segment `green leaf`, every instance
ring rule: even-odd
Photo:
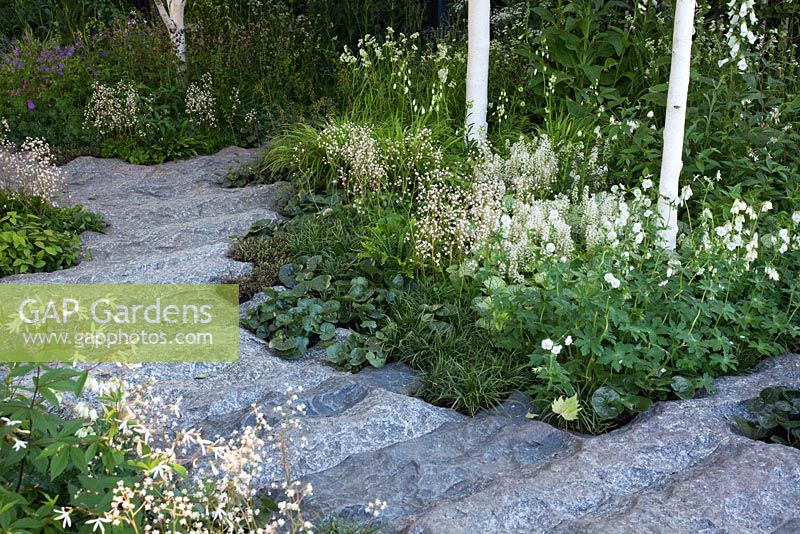
[[[567,398],[561,396],[553,401],[551,405],[551,410],[556,414],[566,421],[572,421],[576,420],[581,409],[577,394]]]
[[[671,385],[674,392],[682,399],[686,400],[694,397],[696,389],[693,383],[685,377],[678,375],[673,378]]]
[[[309,284],[310,288],[320,293],[326,290],[330,287],[330,283],[332,278],[330,275],[319,275],[312,279]]]
[[[605,420],[617,418],[624,411],[624,406],[621,397],[617,391],[608,387],[601,387],[596,390],[592,396],[591,400],[591,404],[594,411],[600,418]]]
[[[50,473],[51,481],[56,479],[66,468],[69,462],[70,452],[70,446],[65,446],[54,456],[53,456],[50,462]]]

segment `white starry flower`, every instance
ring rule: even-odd
[[[619,279],[618,279],[611,273],[605,273],[604,278],[605,282],[609,284],[612,288],[616,289],[620,287],[621,283]]]

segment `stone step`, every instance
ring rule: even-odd
[[[719,379],[715,394],[687,401],[658,403],[623,429],[596,437],[570,434],[536,421],[501,423],[485,418],[443,427],[420,438],[376,452],[355,455],[338,466],[307,478],[316,488],[311,504],[315,509],[366,519],[362,505],[365,494],[390,501],[380,520],[386,532],[441,533],[488,532],[771,532],[790,527],[800,514],[800,450],[753,441],[736,433],[733,416],[746,414],[742,401],[756,397],[763,388],[778,385],[800,387],[800,356],[788,355],[769,360],[755,375]]]

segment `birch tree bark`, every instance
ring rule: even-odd
[[[488,81],[489,69],[490,29],[490,0],[468,0],[468,48],[466,94],[467,106],[466,126],[467,130],[467,140],[472,141],[479,141],[485,139],[487,131]]]
[[[679,197],[679,178],[683,163],[682,158],[687,100],[690,77],[691,52],[696,0],[676,0],[676,12],[674,22],[671,66],[667,102],[666,119],[664,131],[662,163],[659,184],[659,193],[658,210],[661,223],[664,228],[660,233],[662,247],[675,250],[677,235],[677,212]]]
[[[161,17],[169,32],[172,43],[176,54],[182,63],[186,63],[186,43],[184,17],[184,13],[187,0],[155,0],[156,7]]]

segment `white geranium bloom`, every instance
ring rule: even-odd
[[[554,345],[551,350],[551,353],[554,355],[559,355],[562,350],[562,345]]]
[[[568,335],[565,340],[564,343],[566,346],[570,346],[572,344],[573,340],[573,339],[571,335]]]
[[[553,350],[552,349],[554,345],[553,341],[550,338],[546,338],[541,343],[541,348],[547,351]]]
[[[609,284],[612,288],[616,289],[620,287],[621,283],[619,279],[618,279],[611,273],[605,273],[604,278],[605,282]]]

